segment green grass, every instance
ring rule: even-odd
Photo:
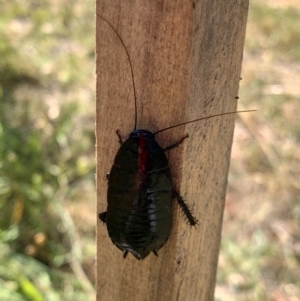
[[[300,29],[298,25],[299,19],[299,6],[297,10],[292,6],[275,7],[266,4],[266,1],[254,1],[250,3],[250,16],[248,30],[248,35],[252,37],[247,40],[246,47],[249,52],[259,55],[259,53],[264,52],[264,55],[270,55],[275,60],[292,61],[300,59],[300,48],[299,41]]]
[[[260,301],[265,300],[300,300],[300,260],[299,237],[300,229],[299,206],[300,190],[299,182],[300,176],[300,118],[299,60],[300,50],[300,33],[299,26],[300,7],[288,7],[288,2],[279,7],[273,6],[265,1],[251,1],[250,8],[240,94],[241,104],[245,107],[258,109],[257,113],[246,116],[240,115],[236,129],[225,213],[222,244],[218,274],[218,285],[216,291],[216,300]]]
[[[93,2],[83,5],[78,1],[70,6],[68,1],[43,3],[11,1],[1,5],[0,30],[0,79],[0,112],[1,116],[0,133],[1,146],[0,153],[0,267],[0,300],[92,300],[94,294],[93,279],[84,278],[84,268],[93,269],[91,263],[95,253],[94,238],[94,214],[86,215],[85,210],[81,210],[81,216],[71,214],[71,208],[75,206],[93,207],[95,162],[94,157],[94,88],[93,83],[94,73]],[[74,225],[92,217],[89,227],[79,229]],[[78,231],[85,231],[84,244],[81,240]]]

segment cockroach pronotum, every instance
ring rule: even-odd
[[[190,225],[195,226],[198,222],[178,192],[174,189],[168,161],[166,157],[165,152],[177,147],[189,136],[187,135],[182,138],[177,142],[167,147],[163,148],[156,142],[155,137],[157,134],[167,130],[194,122],[214,117],[230,114],[245,112],[250,111],[240,111],[223,113],[201,118],[171,126],[160,130],[154,133],[143,129],[137,129],[137,100],[133,69],[128,51],[121,37],[111,24],[103,16],[98,15],[103,21],[109,25],[120,41],[127,55],[130,67],[134,94],[135,108],[135,120],[134,129],[131,133],[126,141],[123,141],[119,131],[116,131],[121,146],[116,156],[112,167],[107,177],[108,182],[107,203],[107,210],[99,214],[100,220],[107,225],[108,234],[112,241],[118,248],[124,252],[124,259],[130,251],[138,260],[146,258],[152,252],[158,257],[157,251],[166,243],[171,231],[173,219],[172,200],[177,199],[179,205],[182,209]]]

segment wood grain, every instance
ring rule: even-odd
[[[138,105],[138,127],[153,131],[178,123],[197,118],[235,110],[239,83],[248,7],[248,0],[196,0],[159,0],[102,0],[97,2],[97,13],[109,20],[123,39],[131,57],[136,85]],[[158,142],[164,147],[176,141],[187,133],[191,136],[179,147],[168,154],[176,188],[188,203],[199,220],[199,226],[195,229],[187,224],[176,202],[174,202],[174,227],[167,243],[159,252],[159,258],[151,255],[141,262],[130,255],[124,260],[121,253],[111,242],[108,236],[106,227],[98,220],[97,231],[97,300],[113,301],[208,300],[213,300],[227,179],[234,126],[235,115],[227,115],[170,130],[157,135]],[[106,210],[106,200],[107,186],[105,175],[110,169],[119,146],[115,132],[118,128],[125,139],[134,128],[134,97],[129,65],[124,49],[114,33],[105,22],[98,17],[96,31],[97,71],[97,187],[98,213]]]

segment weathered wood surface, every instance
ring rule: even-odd
[[[138,127],[154,131],[181,122],[204,116],[235,110],[240,76],[248,6],[248,0],[179,0],[135,0],[131,1],[111,0],[98,0],[97,5],[97,13],[109,20],[124,40],[132,61],[136,85],[138,104]],[[214,291],[227,179],[235,116],[228,115],[166,131],[158,135],[157,140],[163,147],[171,144],[188,133],[190,137],[178,148],[171,151],[168,155],[176,189],[180,192],[199,220],[199,227],[191,228],[186,222],[176,202],[174,202],[174,227],[167,243],[159,252],[158,259],[152,254],[143,261],[136,260],[130,253],[124,261],[121,252],[111,242],[108,236],[106,227],[99,221],[97,227],[98,260],[97,300],[113,301],[212,300]],[[98,213],[106,210],[106,199],[107,185],[105,174],[109,171],[119,146],[115,132],[118,128],[125,139],[134,128],[134,97],[129,65],[125,52],[116,36],[104,21],[97,17],[97,23],[97,185]]]

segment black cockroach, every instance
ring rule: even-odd
[[[188,136],[187,135],[175,143],[163,149],[155,140],[155,135],[166,130],[190,123],[214,117],[239,112],[230,112],[219,114],[197,119],[168,127],[160,130],[154,133],[143,129],[136,129],[137,123],[137,107],[136,92],[133,71],[131,60],[125,44],[119,34],[109,22],[101,16],[97,15],[107,23],[117,36],[125,50],[129,61],[134,92],[135,108],[135,122],[134,129],[127,140],[123,142],[120,134],[118,130],[116,131],[121,146],[115,158],[114,163],[108,176],[107,211],[100,213],[99,216],[100,220],[107,225],[108,233],[112,241],[118,248],[124,252],[124,259],[130,251],[137,259],[145,259],[152,251],[157,257],[157,252],[166,242],[170,234],[173,219],[172,200],[175,198],[186,216],[191,226],[196,226],[197,221],[182,198],[173,188],[172,178],[167,158],[165,152],[170,150],[180,145]]]

